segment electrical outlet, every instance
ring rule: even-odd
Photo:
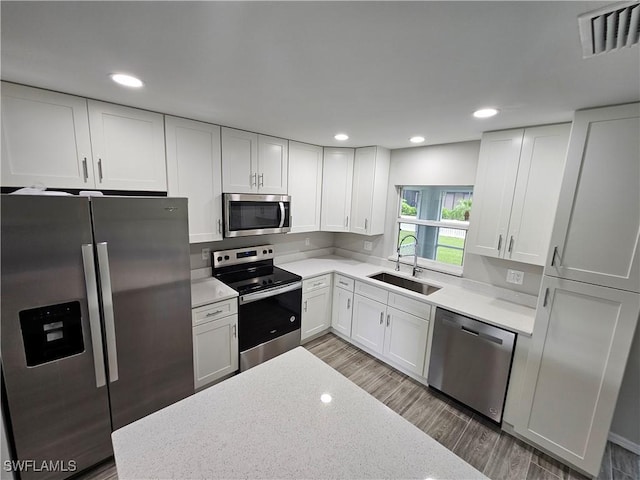
[[[310,239],[311,238],[307,237],[305,239],[305,246],[309,246],[310,244]]]
[[[364,250],[367,251],[372,251],[372,242],[370,241],[364,241]]]
[[[202,260],[209,260],[210,256],[210,248],[203,248],[202,251]]]
[[[507,272],[506,281],[509,283],[521,285],[523,284],[524,274],[524,272],[510,269],[508,269]]]

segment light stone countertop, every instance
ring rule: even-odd
[[[299,347],[120,429],[111,434],[119,479],[172,478],[210,479],[243,478],[345,479],[349,478],[486,479],[485,476],[303,348]],[[320,395],[331,394],[332,402],[323,403]]]
[[[526,336],[531,336],[535,319],[535,308],[519,304],[480,292],[471,290],[457,285],[452,285],[443,280],[415,279],[441,288],[440,290],[428,296],[399,287],[368,278],[367,276],[382,272],[387,272],[402,277],[411,278],[411,276],[391,269],[347,258],[332,255],[330,256],[311,258],[278,265],[279,267],[297,274],[305,279],[328,273],[336,272],[386,289],[423,302],[429,303]]]
[[[191,290],[192,308],[196,308],[202,306],[238,296],[238,292],[234,290],[215,278],[211,277],[202,279],[192,280],[191,285]]]

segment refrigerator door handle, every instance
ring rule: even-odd
[[[109,263],[107,246],[107,242],[102,242],[97,244],[98,263],[100,274],[100,279],[104,316],[105,333],[107,348],[109,371],[109,381],[112,383],[118,380],[118,374],[117,351],[115,333],[114,315]]]
[[[88,307],[90,330],[96,380],[96,387],[99,388],[106,385],[106,380],[103,347],[100,323],[99,301],[93,250],[93,244],[82,244],[82,250],[83,264]]]

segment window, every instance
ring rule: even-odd
[[[398,218],[398,245],[401,255],[413,255],[415,250],[419,258],[432,262],[437,262],[433,265],[462,267],[466,235],[469,223],[469,216],[471,208],[473,188],[469,186],[403,186],[400,193],[401,200]],[[455,268],[450,269],[444,268],[449,271],[461,271]]]

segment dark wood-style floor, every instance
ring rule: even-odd
[[[479,415],[470,411],[399,372],[332,334],[326,334],[306,344],[305,348],[419,428],[460,457],[493,480],[578,480],[587,478],[563,464],[509,435]],[[640,480],[640,457],[616,445],[609,443],[605,455],[598,480]],[[83,480],[118,480],[115,466],[112,460],[79,477]]]

